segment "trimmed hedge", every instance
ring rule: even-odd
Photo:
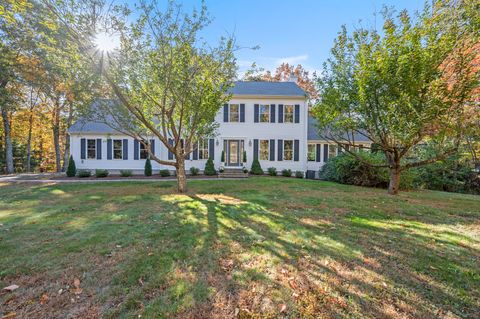
[[[81,169],[83,170],[78,170],[77,172],[77,176],[81,178],[90,177],[92,174],[90,170]]]
[[[191,167],[190,170],[190,174],[193,176],[195,176],[199,174],[200,170],[200,169],[195,167]]]
[[[144,173],[145,176],[152,176],[152,167],[151,162],[149,158],[147,158],[145,162]]]
[[[269,167],[267,170],[269,175],[272,176],[277,176],[277,169],[274,167]]]
[[[252,163],[251,170],[250,169],[251,174],[258,175],[263,175],[264,173],[263,169],[262,169],[258,159],[254,159]]]
[[[283,169],[282,172],[282,176],[287,177],[291,177],[292,175],[292,171],[289,169]]]
[[[70,155],[67,169],[66,174],[69,177],[75,177],[76,173],[77,172],[75,163],[72,155]]]
[[[204,173],[206,175],[211,176],[216,174],[216,169],[215,171],[214,164],[212,158],[209,157],[207,161],[205,166]]]
[[[108,170],[104,169],[96,169],[95,172],[95,176],[98,178],[103,178],[108,176],[109,174]]]
[[[169,177],[171,174],[169,170],[167,169],[161,169],[163,170],[159,170],[159,175],[162,177]]]

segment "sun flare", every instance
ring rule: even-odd
[[[95,36],[94,43],[95,47],[99,50],[103,52],[112,52],[116,50],[120,47],[120,40],[119,36],[115,34],[104,33],[100,33]]]

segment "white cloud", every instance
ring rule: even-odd
[[[276,59],[275,64],[279,65],[283,63],[294,64],[298,64],[307,60],[308,60],[308,54],[305,54],[301,55],[286,57]]]

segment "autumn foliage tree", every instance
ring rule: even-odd
[[[311,102],[314,102],[318,97],[318,92],[314,80],[315,74],[311,75],[309,71],[305,70],[301,64],[295,66],[288,63],[282,63],[275,71],[273,74],[269,71],[262,68],[258,68],[254,64],[251,69],[247,70],[243,78],[246,81],[272,81],[277,82],[294,80],[308,95]]]
[[[318,83],[320,98],[314,109],[314,113],[326,138],[347,148],[358,145],[353,137],[360,134],[370,139],[385,156],[385,164],[380,166],[389,167],[390,175],[389,194],[398,194],[401,173],[408,169],[435,162],[448,156],[456,151],[467,133],[479,128],[473,119],[478,118],[475,90],[479,84],[479,71],[474,62],[476,53],[473,47],[478,41],[479,33],[478,25],[479,15],[474,1],[459,1],[445,2],[437,1],[433,8],[426,6],[424,12],[413,16],[404,11],[395,16],[391,10],[384,10],[384,22],[382,33],[371,29],[359,28],[350,35],[344,27],[337,37],[328,62]],[[415,150],[427,141],[434,150],[424,158],[419,158]]]

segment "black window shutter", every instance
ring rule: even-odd
[[[139,158],[139,141],[135,139],[134,142],[134,160],[138,160]]]
[[[186,154],[185,158],[186,160],[190,160],[191,156],[191,152],[187,153],[189,154]],[[182,140],[184,149],[186,149],[187,146]]]
[[[258,154],[259,150],[258,139],[254,139],[253,148],[253,158],[254,160],[258,160]]]
[[[224,122],[228,122],[229,118],[229,111],[228,113],[229,106],[228,104],[224,104],[223,111],[224,109]]]
[[[102,139],[97,139],[97,159],[100,160],[102,159]]]
[[[257,123],[259,122],[259,106],[260,105],[256,104],[254,106],[254,122]]]
[[[215,157],[214,143],[214,139],[209,139],[209,159],[210,157],[213,161]]]
[[[80,140],[81,144],[80,142],[81,146],[80,144],[81,151],[80,149],[81,153],[81,157],[79,158],[84,159],[86,159],[86,140],[87,139],[83,138]]]
[[[122,142],[123,150],[123,160],[128,160],[128,139],[123,139],[123,144]]]
[[[270,139],[269,145],[270,149],[270,161],[275,161],[275,141],[274,139]]]
[[[245,122],[245,104],[240,104],[240,122]]]
[[[328,144],[324,144],[324,157],[323,155],[324,162],[327,162],[328,158]]]
[[[198,142],[194,144],[193,156],[193,160],[198,160]]]
[[[299,140],[294,140],[294,161],[299,161]]]
[[[112,139],[107,139],[107,160],[112,160]]]
[[[279,104],[278,107],[278,123],[283,123],[283,104]]]
[[[295,123],[299,123],[300,121],[300,105],[296,104],[298,105],[295,105]]]
[[[278,142],[278,148],[277,146],[278,152],[278,159],[276,160],[280,161],[283,161],[283,140],[279,139]]]
[[[173,154],[169,149],[168,151],[168,158],[169,160],[173,160]],[[172,147],[173,143],[173,139],[169,138],[168,141],[169,145],[171,145]]]
[[[316,162],[320,162],[321,160],[321,144],[316,144]]]
[[[151,153],[154,155],[155,155],[155,140],[153,139],[151,139],[150,142]]]
[[[275,104],[271,104],[270,111],[271,115],[270,113],[270,121],[271,123],[275,123]]]

